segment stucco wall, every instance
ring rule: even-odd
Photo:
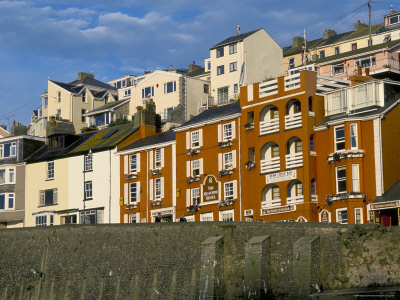
[[[314,224],[256,223],[188,223],[66,226],[56,227],[0,230],[0,252],[0,296],[4,299],[28,299],[33,295],[39,299],[165,299],[205,299],[215,298],[236,299],[248,297],[249,278],[260,278],[258,264],[252,265],[256,257],[266,260],[267,265],[260,275],[266,279],[265,286],[269,295],[281,299],[308,299],[308,295],[313,292],[309,283],[319,282],[325,290],[398,285],[400,281],[399,246],[399,228],[391,228],[388,232],[381,227],[369,225],[349,226]],[[266,239],[265,252],[257,254],[249,245],[257,246],[257,240]],[[30,269],[34,269],[45,274],[43,282],[38,275],[31,274]],[[207,258],[216,259],[211,266],[207,262]],[[214,285],[214,290],[206,289]]]

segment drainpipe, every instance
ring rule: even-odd
[[[109,224],[111,224],[111,198],[112,186],[111,181],[112,183],[112,175],[111,168],[112,170],[111,159],[111,150],[109,150]]]
[[[148,223],[148,219],[149,209],[148,205],[149,199],[149,176],[148,172],[149,168],[149,153],[147,150],[146,152],[147,161],[146,166],[146,223]]]
[[[241,180],[241,145],[240,124],[240,115],[238,118],[238,141],[239,145],[238,156],[239,174],[239,199],[240,217],[240,221],[242,221],[242,192],[241,185],[242,187]]]

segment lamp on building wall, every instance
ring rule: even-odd
[[[88,154],[83,156],[83,180],[84,178],[83,187],[84,187],[83,192],[84,195],[83,200],[83,224],[86,224],[86,175],[86,157],[92,156],[92,150],[89,150]]]

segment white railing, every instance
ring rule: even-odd
[[[298,88],[300,87],[300,74],[293,74],[295,75],[291,75],[284,77],[285,91],[286,91]]]
[[[264,208],[272,208],[281,206],[281,199],[275,199],[271,200],[264,201],[261,203],[261,207]]]
[[[261,160],[260,164],[261,168],[261,173],[266,173],[276,171],[280,171],[280,157],[273,157],[275,158],[264,159],[266,160]]]
[[[260,122],[260,135],[270,134],[272,133],[279,132],[279,118],[273,118],[275,119],[271,119],[263,121]]]
[[[279,91],[278,90],[277,79],[273,79],[275,80],[270,80],[259,84],[259,96],[260,98],[275,94]]]
[[[287,154],[286,157],[286,169],[302,167],[303,165],[303,157],[302,152],[296,152],[298,153],[291,154]]]
[[[297,195],[299,196],[289,197],[287,199],[287,205],[294,204],[299,204],[304,203],[304,196],[302,195]]]
[[[301,112],[299,112],[294,114],[288,115],[285,116],[285,129],[290,129],[297,128],[302,126]]]

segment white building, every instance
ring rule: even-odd
[[[263,81],[268,78],[275,78],[283,74],[283,68],[282,63],[283,53],[281,48],[267,33],[264,29],[259,29],[241,34],[238,27],[237,35],[229,37],[210,48],[210,57],[205,60],[205,71],[211,72],[211,94],[214,98],[215,104],[222,104],[238,99],[240,91],[240,86]]]

